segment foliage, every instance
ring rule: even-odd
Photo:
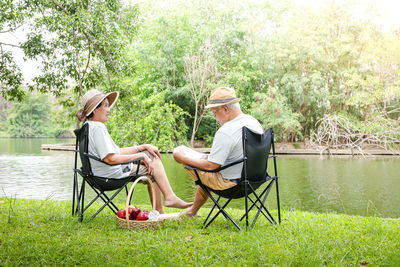
[[[255,114],[267,126],[282,127],[277,130],[283,141],[308,139],[322,118],[342,112],[368,127],[370,121],[379,117],[383,125],[397,125],[400,114],[400,57],[398,51],[400,47],[399,27],[388,29],[380,24],[376,13],[364,1],[323,1],[312,7],[302,5],[290,0],[272,1],[249,0],[245,2],[232,0],[178,1],[155,0],[143,1],[134,6],[118,0],[103,1],[97,0],[84,2],[46,0],[42,1],[13,1],[7,0],[0,5],[4,14],[0,20],[0,30],[14,32],[23,22],[28,32],[28,40],[17,45],[24,49],[25,57],[42,59],[42,74],[36,77],[29,88],[50,92],[61,97],[61,102],[68,106],[68,113],[72,114],[80,95],[87,90],[98,87],[105,91],[119,90],[126,95],[134,94],[140,101],[163,94],[164,102],[179,106],[187,115],[181,123],[191,131],[183,130],[189,139],[211,140],[216,128],[210,117],[202,112],[203,103],[210,89],[220,86],[228,86],[236,89],[244,112]],[[10,99],[23,98],[22,81],[19,68],[6,48],[10,45],[0,42],[2,57],[0,70],[1,92]],[[270,97],[271,87],[280,100],[278,108],[283,117],[273,112],[270,116],[260,111],[271,107],[257,107],[258,111],[253,110],[258,93],[266,102]],[[212,63],[213,75],[208,75],[209,66],[204,61],[194,61],[205,55],[207,45],[212,48],[212,56],[208,62]],[[119,103],[124,107],[129,106],[133,99],[122,97]],[[196,82],[195,75],[205,78],[206,83]],[[135,106],[135,111],[144,114],[143,106]],[[121,118],[131,109],[121,108]],[[202,92],[201,102],[193,92]],[[130,80],[131,88],[126,87],[125,80]],[[197,64],[196,69],[188,70]],[[121,134],[118,140],[123,141]]]
[[[35,89],[42,92],[50,92],[57,96],[71,87],[79,94],[97,85],[102,85],[113,89],[112,76],[117,75],[128,75],[132,73],[132,64],[125,55],[128,45],[132,40],[136,30],[137,20],[136,7],[123,5],[121,1],[116,0],[108,1],[97,0],[84,2],[47,0],[43,1],[20,1],[13,1],[2,4],[10,16],[0,21],[0,29],[9,25],[8,31],[12,32],[23,23],[28,32],[26,41],[14,46],[22,48],[26,58],[40,60],[41,66],[41,73],[33,78],[33,83],[27,84],[31,90]],[[2,70],[0,78],[5,82],[6,88],[2,88],[2,94],[11,99],[21,99],[24,91],[15,85],[22,85],[20,69],[18,70],[10,53],[6,52],[2,54],[2,62],[6,64]],[[17,15],[10,15],[13,11],[18,11]],[[14,90],[7,90],[14,86]],[[1,43],[2,47],[8,45]]]
[[[124,95],[120,98],[129,98],[129,101],[120,101],[117,112],[113,112],[107,124],[111,134],[116,142],[122,147],[134,144],[141,144],[148,143],[157,145],[161,151],[167,152],[179,144],[186,143],[186,133],[188,129],[184,122],[184,117],[186,114],[182,109],[175,105],[164,101],[164,94],[160,93],[146,98],[140,98],[131,94]]]
[[[29,93],[26,98],[23,102],[15,103],[13,107],[6,111],[9,115],[7,119],[7,125],[8,133],[13,137],[29,137],[52,136],[52,124],[50,120],[51,108],[50,102],[48,96],[39,94],[35,95]]]
[[[267,265],[286,266],[316,266],[323,265],[336,266],[381,265],[396,266],[400,264],[400,241],[398,237],[400,224],[400,220],[334,214],[291,211],[282,211],[283,220],[281,225],[274,227],[261,215],[254,229],[244,232],[237,231],[233,225],[221,215],[207,230],[201,229],[202,218],[166,222],[159,230],[128,231],[117,227],[115,216],[108,209],[99,214],[94,221],[79,223],[77,217],[71,217],[70,202],[9,199],[2,198],[0,208],[0,225],[2,230],[0,234],[0,260],[4,266],[23,265],[103,265],[124,266],[128,265],[181,266],[193,265],[200,266],[218,266],[222,265],[243,266],[263,266]],[[227,209],[235,218],[239,218],[243,211]],[[200,215],[205,216],[210,209],[200,209]],[[95,208],[99,208],[101,204],[94,204]],[[168,208],[167,212],[177,211]]]
[[[275,133],[277,137],[278,141],[284,140],[291,141],[296,141],[297,139],[301,139],[301,133],[300,131],[301,127],[299,121],[299,115],[292,112],[286,103],[286,98],[278,93],[275,89],[271,88],[267,94],[261,93],[256,93],[254,96],[256,100],[252,107],[251,115],[260,121],[264,128],[273,127]]]

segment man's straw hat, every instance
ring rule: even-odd
[[[106,94],[105,94],[95,89],[92,89],[85,93],[85,94],[82,99],[81,103],[84,109],[86,117],[90,115],[97,106],[106,98],[108,99],[110,108],[112,107],[118,98],[120,92],[116,91]]]
[[[234,89],[226,87],[219,87],[221,88],[214,89],[211,93],[210,98],[208,104],[205,108],[210,108],[231,104],[236,103],[240,101],[240,98],[237,98]]]

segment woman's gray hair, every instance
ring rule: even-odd
[[[240,105],[237,101],[236,103],[234,103],[226,105],[229,109],[239,109],[240,111]]]

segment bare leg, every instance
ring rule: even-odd
[[[151,164],[152,164],[154,169],[154,173],[153,176],[159,188],[164,196],[164,205],[167,207],[182,208],[182,209],[190,207],[193,203],[188,203],[182,200],[176,196],[172,189],[170,185],[166,174],[164,168],[160,159],[156,158],[154,158]]]
[[[208,198],[208,196],[205,192],[201,187],[198,187],[196,192],[194,201],[193,206],[189,208],[189,209],[182,213],[182,216],[186,216],[191,217],[195,216],[200,208],[204,205]]]
[[[155,193],[155,200],[151,200],[154,201],[155,201],[155,208],[160,214],[164,214],[165,213],[163,209],[162,200],[162,193],[160,189],[157,184],[158,183],[153,183],[153,185]],[[148,188],[149,194],[150,196],[150,184],[148,184]],[[150,197],[151,199],[151,196]]]

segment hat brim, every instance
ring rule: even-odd
[[[218,103],[213,104],[209,104],[206,106],[204,107],[207,109],[215,107],[227,105],[239,102],[241,99],[239,98],[237,98],[228,102]]]
[[[95,105],[88,111],[86,116],[89,116],[104,99],[107,98],[109,102],[109,108],[111,109],[113,105],[114,105],[119,96],[119,92],[118,91],[114,91],[104,95],[101,99],[100,97],[99,99]]]

